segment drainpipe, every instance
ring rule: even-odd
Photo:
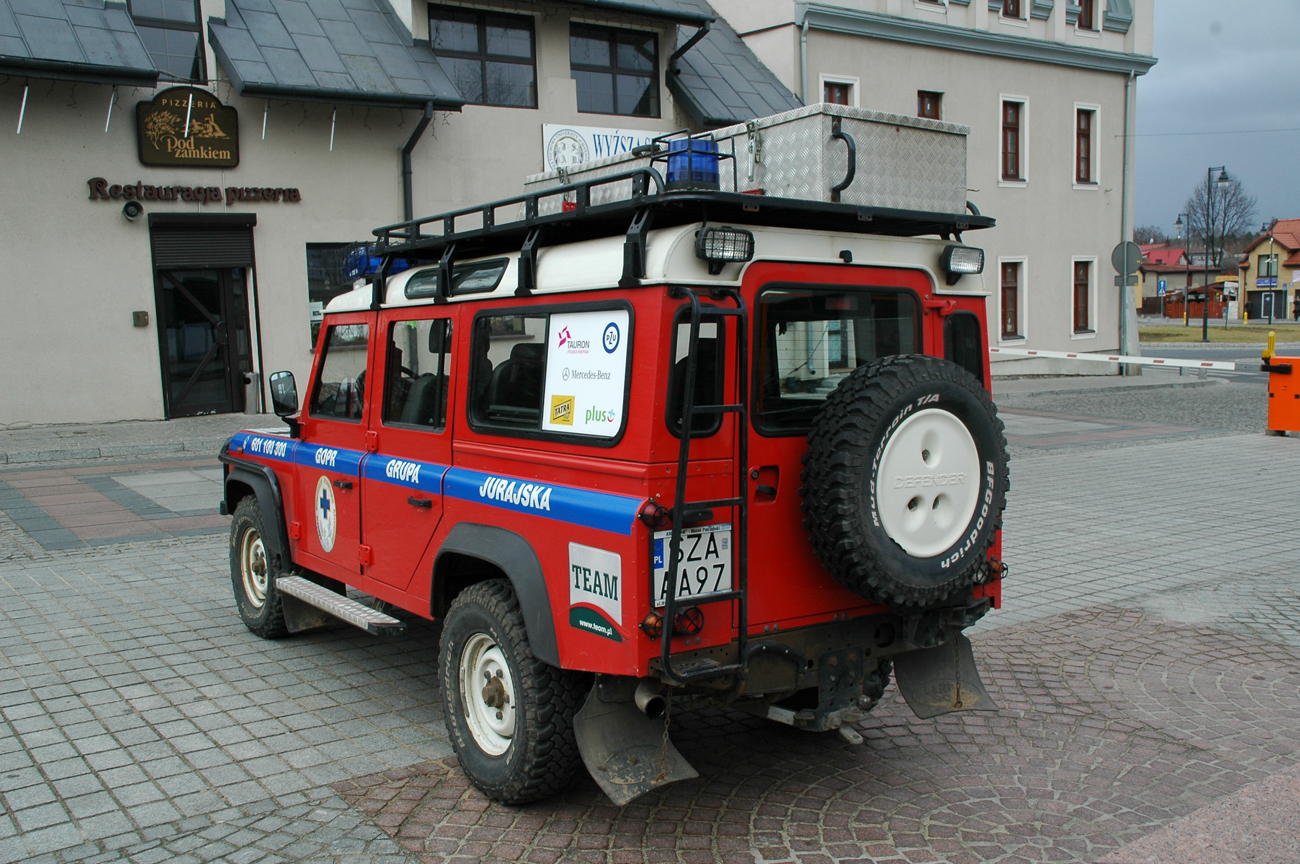
[[[425,104],[423,114],[410,137],[403,147],[401,152],[403,189],[404,221],[413,221],[413,175],[411,155],[416,144],[427,128],[433,116],[434,107],[432,101]]]
[[[677,67],[677,61],[688,51],[709,33],[714,19],[709,19],[684,43],[675,51],[670,55],[666,67],[671,74],[680,74],[680,70]]]
[[[1125,88],[1125,104],[1123,150],[1122,203],[1121,224],[1121,244],[1130,240],[1130,218],[1129,214],[1131,177],[1132,169],[1130,151],[1132,137],[1131,128],[1132,107],[1135,72],[1131,70]],[[1120,345],[1120,353],[1130,353],[1130,305],[1133,301],[1130,288],[1126,283],[1127,277],[1121,274],[1120,315],[1119,325]],[[1121,375],[1132,375],[1142,373],[1140,367],[1120,366]],[[1134,308],[1133,323],[1136,324],[1136,312]],[[1137,353],[1139,349],[1133,348],[1133,354]]]
[[[805,14],[804,20],[802,26],[800,42],[801,93],[801,99],[805,105],[809,104],[807,96],[808,86],[807,45],[809,29],[809,25]]]

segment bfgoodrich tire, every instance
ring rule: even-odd
[[[802,481],[804,522],[817,555],[834,578],[863,597],[896,606],[915,607],[935,605],[976,581],[1001,521],[1009,479],[1003,426],[987,392],[973,376],[951,362],[923,355],[889,357],[854,371],[829,396],[809,434]]]
[[[258,503],[252,495],[240,500],[232,519],[230,541],[231,545],[230,556],[232,585],[239,614],[249,630],[264,638],[278,638],[287,634],[280,596],[275,584],[276,574],[265,546],[266,525]]]
[[[505,804],[523,804],[547,797],[567,789],[582,767],[572,721],[590,687],[590,676],[551,667],[531,654],[519,602],[507,580],[493,580],[470,585],[455,598],[445,618],[440,645],[440,673],[446,710],[446,722],[461,766],[471,781],[489,797]]]

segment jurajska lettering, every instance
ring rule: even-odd
[[[221,187],[166,186],[138,183],[132,184],[109,184],[106,179],[97,177],[88,180],[90,200],[181,201],[203,203],[219,203],[224,200],[228,206],[238,202],[281,202],[298,203],[302,201],[299,188],[273,187],[225,187],[224,194]]]

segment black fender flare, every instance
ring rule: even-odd
[[[243,484],[251,489],[265,518],[271,523],[267,526],[269,530],[263,541],[277,566],[277,572],[285,573],[292,569],[292,563],[281,488],[277,477],[271,467],[233,457],[224,448],[218,458],[225,466],[223,510],[226,514],[233,514],[241,495],[232,495],[232,484]]]
[[[465,522],[461,522],[453,527],[440,547],[434,562],[431,598],[440,598],[446,573],[440,565],[449,553],[488,562],[501,570],[508,578],[520,603],[531,650],[535,657],[557,668],[560,664],[553,610],[540,560],[530,543],[520,535],[499,527]]]

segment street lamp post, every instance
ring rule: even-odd
[[[1184,242],[1184,256],[1186,264],[1186,272],[1184,290],[1184,300],[1183,304],[1184,312],[1184,326],[1189,326],[1189,290],[1191,286],[1191,278],[1190,269],[1191,265],[1190,252],[1190,239],[1191,229],[1190,212],[1179,214],[1175,226],[1181,241],[1184,224],[1186,224],[1188,237]],[[1186,222],[1183,221],[1186,215]]]
[[[1207,181],[1206,220],[1205,224],[1207,239],[1204,297],[1203,303],[1202,342],[1208,342],[1208,313],[1210,293],[1209,280],[1210,261],[1212,253],[1214,232],[1213,225],[1213,186],[1217,184],[1221,192],[1226,191],[1232,182],[1226,172],[1226,166],[1207,167]],[[1215,170],[1220,172],[1216,182],[1212,176]]]

